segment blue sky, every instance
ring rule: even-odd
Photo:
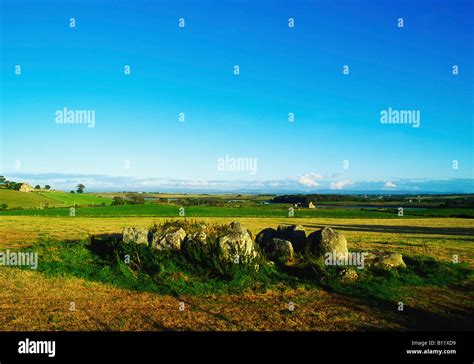
[[[69,188],[84,180],[93,189],[207,189],[319,190],[373,189],[454,192],[474,192],[473,139],[474,106],[473,95],[474,35],[472,15],[473,6],[471,1],[259,1],[245,1],[2,1],[1,22],[1,134],[3,174],[37,183],[51,183],[58,188]],[[400,110],[420,110],[421,126],[380,124],[380,111],[390,107]],[[55,112],[66,107],[71,110],[95,110],[95,126],[55,123]],[[218,170],[217,161],[223,157],[256,159],[258,172]],[[178,18],[185,18],[185,28],[178,28]],[[131,75],[124,75],[124,65],[131,65]],[[233,75],[233,65],[240,65],[240,75]],[[452,75],[452,65],[459,65],[459,75]],[[289,17],[296,19],[294,28],[287,27]],[[404,18],[404,28],[397,27],[397,18]],[[295,113],[295,122],[288,122],[288,113]],[[76,28],[68,26],[71,17],[76,19]],[[186,121],[179,123],[178,114],[184,112]],[[21,65],[21,75],[15,75],[15,65]],[[342,74],[344,64],[349,66],[349,75]],[[458,169],[453,169],[453,160],[458,160]],[[15,168],[15,161],[21,161],[21,168]]]

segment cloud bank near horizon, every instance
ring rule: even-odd
[[[265,193],[272,193],[291,192],[295,193],[326,192],[342,193],[346,191],[353,192],[373,192],[399,193],[403,192],[422,193],[474,193],[474,179],[411,179],[364,181],[353,181],[345,179],[341,179],[336,175],[329,176],[313,173],[304,174],[294,178],[239,180],[216,180],[161,178],[150,178],[123,176],[111,176],[96,174],[72,174],[52,173],[48,174],[42,173],[17,173],[6,175],[7,179],[29,183],[33,185],[51,185],[53,189],[62,190],[73,190],[78,183],[83,183],[88,191],[131,191],[154,192],[185,192],[189,191],[210,192],[226,192],[241,191]]]

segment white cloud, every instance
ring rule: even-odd
[[[209,182],[205,180],[190,180],[188,181],[182,181],[178,183],[180,186],[199,187],[208,186],[209,184]]]
[[[298,177],[298,181],[299,183],[308,187],[315,187],[319,186],[319,181],[325,178],[324,177],[324,176],[318,174],[312,173],[308,173],[310,174],[305,174]]]
[[[347,186],[352,185],[352,182],[350,181],[334,181],[330,183],[330,187],[331,189],[335,189],[339,190],[342,189]]]
[[[391,181],[386,181],[384,185],[385,188],[396,188],[397,186],[396,184]]]

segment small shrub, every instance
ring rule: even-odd
[[[112,206],[123,205],[127,204],[126,203],[125,199],[124,198],[119,196],[115,196],[113,199],[113,201],[111,203]]]

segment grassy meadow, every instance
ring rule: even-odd
[[[41,210],[49,208],[76,206],[99,205],[103,204],[110,205],[112,201],[112,198],[98,196],[93,194],[83,193],[69,193],[62,191],[55,191],[39,190],[28,193],[21,192],[14,190],[0,189],[0,204],[6,204],[8,210],[22,209],[29,210]]]
[[[12,205],[0,212],[0,251],[34,251],[39,253],[39,269],[0,267],[0,278],[5,287],[0,292],[0,304],[5,314],[0,317],[0,330],[292,330],[350,331],[357,330],[436,330],[472,328],[474,314],[474,222],[471,208],[441,208],[435,204],[429,208],[406,209],[402,217],[385,206],[354,207],[352,203],[319,206],[315,209],[295,208],[293,217],[287,216],[290,205],[266,203],[272,196],[230,195],[177,195],[153,194],[142,204],[111,205],[115,197],[127,194],[70,194],[57,191],[19,194],[16,205],[11,201],[12,195],[0,191],[0,198],[9,197]],[[140,267],[148,266],[144,258],[153,260],[153,269],[134,270],[119,262],[107,260],[91,250],[89,239],[91,234],[117,233],[126,227],[150,227],[170,220],[197,221],[207,224],[227,224],[235,220],[241,222],[254,236],[264,228],[287,224],[301,224],[308,233],[329,225],[347,237],[349,251],[388,251],[402,253],[408,268],[390,271],[364,270],[356,283],[342,284],[335,279],[334,272],[299,262],[280,267],[267,267],[254,274],[243,271],[224,279],[207,267],[198,266],[175,254],[149,257],[145,251],[141,256]],[[37,199],[57,201],[46,208],[35,205]],[[70,207],[77,205],[74,216],[70,216]],[[185,216],[179,216],[180,207],[184,207]],[[403,311],[398,310],[400,301],[405,306]]]

